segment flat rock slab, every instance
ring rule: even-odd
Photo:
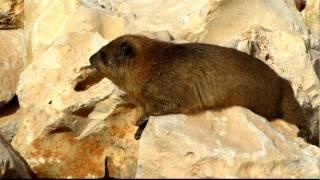
[[[320,170],[319,166],[320,150],[315,146],[306,144],[302,139],[297,137],[283,134],[275,128],[265,119],[242,107],[233,107],[220,111],[207,111],[200,114],[187,116],[185,115],[172,115],[155,117],[151,117],[145,130],[142,135],[140,142],[138,158],[138,166],[136,178],[299,178],[306,177],[313,178],[320,177]],[[284,128],[291,129],[288,125]]]

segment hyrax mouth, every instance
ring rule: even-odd
[[[76,83],[77,82],[74,88],[75,91],[84,91],[97,84],[101,81],[104,77],[99,71],[91,66],[89,67],[83,68],[81,71],[81,75],[76,79]]]

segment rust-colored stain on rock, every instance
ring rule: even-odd
[[[100,178],[105,176],[118,177],[134,177],[136,164],[137,143],[134,139],[135,126],[131,124],[129,120],[133,119],[135,114],[132,108],[128,107],[117,108],[120,113],[115,116],[109,116],[105,121],[105,126],[97,132],[92,133],[85,137],[81,138],[77,137],[75,133],[71,131],[44,134],[34,139],[30,145],[23,147],[29,150],[24,154],[23,155],[30,165],[32,169],[39,178]],[[107,156],[110,160],[105,160]]]
[[[34,158],[39,160],[38,165],[31,167],[39,177],[50,177],[50,173],[49,175],[48,172],[52,172],[53,174],[52,178],[67,178],[65,177],[81,178],[89,176],[96,177],[104,177],[104,151],[106,148],[97,138],[93,137],[89,137],[84,139],[80,141],[76,139],[72,133],[65,133],[63,134],[53,134],[43,139],[39,139],[33,142],[33,146],[34,150],[29,154]],[[54,175],[58,170],[60,177]],[[41,157],[45,159],[44,162],[40,161]]]

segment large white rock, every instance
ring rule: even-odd
[[[61,0],[49,1],[34,1],[30,0],[25,2],[26,8],[26,25],[25,34],[27,45],[27,60],[28,66],[21,75],[17,92],[20,105],[25,113],[23,120],[17,133],[12,142],[13,145],[27,161],[34,172],[40,177],[63,178],[71,177],[75,178],[94,177],[110,176],[117,177],[134,177],[136,168],[136,161],[137,143],[133,138],[136,127],[131,124],[135,117],[135,110],[131,107],[117,107],[121,102],[119,98],[121,91],[107,79],[98,74],[90,67],[89,58],[92,54],[109,41],[101,36],[98,31],[99,19],[95,10],[86,7],[79,1],[74,0],[68,1]],[[104,166],[108,167],[106,172]]]
[[[29,62],[36,58],[53,43],[54,43],[56,39],[73,32],[96,32],[99,24],[99,18],[96,12],[91,9],[87,8],[81,4],[78,0],[67,0],[69,1],[55,0],[51,1],[47,0],[40,1],[34,0],[26,0],[25,3],[25,12],[26,16],[25,27],[25,34],[28,47],[27,52]]]
[[[17,93],[23,114],[22,123],[12,143],[39,177],[64,178],[89,178],[108,176],[123,178],[135,178],[137,164],[138,142],[133,139],[136,128],[130,123],[136,119],[134,107],[121,105],[120,95],[123,93],[107,79],[96,73],[89,66],[89,57],[102,46],[118,36],[129,33],[144,33],[163,40],[172,40],[172,36],[177,42],[190,41],[204,42],[237,48],[263,59],[281,75],[292,81],[298,98],[305,108],[314,111],[319,105],[316,76],[311,64],[315,62],[309,58],[315,54],[308,50],[319,42],[309,34],[300,13],[278,0],[203,0],[197,1],[163,0],[123,1],[109,0],[25,0],[25,25],[24,34],[27,54],[24,63],[28,66],[21,75]],[[266,177],[287,177],[318,176],[319,171],[318,166],[319,151],[316,147],[307,145],[300,139],[283,136],[287,131],[280,133],[272,128],[259,117],[238,108],[223,111],[233,122],[223,131],[223,123],[213,124],[214,131],[202,130],[212,126],[210,119],[221,119],[220,112],[207,112],[196,117],[180,115],[164,116],[155,121],[151,120],[141,141],[138,171],[136,177],[149,177],[146,168],[155,168],[154,164],[160,164],[162,169],[155,171],[154,177],[192,177]],[[166,142],[167,135],[152,140],[150,133],[151,127],[161,125],[166,127],[173,125],[179,130],[181,123],[186,122],[187,129],[179,131],[164,130],[164,134],[169,133],[178,141]],[[200,160],[193,168],[193,174],[188,174],[178,168],[193,164],[196,160]],[[151,157],[151,152],[166,158],[151,162],[150,167],[143,159],[160,157]],[[159,150],[147,143],[159,142]],[[219,142],[209,138],[208,134],[214,137],[220,137]],[[242,147],[241,137],[248,138]],[[198,157],[215,157],[201,161]],[[147,152],[145,145],[152,149]],[[174,150],[173,145],[180,147]]]
[[[87,5],[98,9],[109,15],[119,17],[126,22],[125,32],[130,33],[137,33],[143,31],[149,31],[153,32],[162,31],[169,31],[175,37],[183,37],[189,34],[196,34],[203,31],[207,22],[210,12],[216,10],[220,4],[222,0],[183,0],[185,1],[177,0],[170,1],[164,0],[145,0],[135,1],[125,0],[121,1],[115,0],[81,0]]]
[[[0,85],[1,83],[0,90],[0,107],[7,103],[15,94],[20,73],[22,72],[24,65],[23,59],[25,50],[24,48],[23,31],[21,30],[9,30],[11,31],[0,30]]]
[[[318,36],[320,35],[320,1],[318,0],[307,0],[306,2],[306,6],[302,13],[305,19],[305,22],[310,29],[312,33],[313,33]]]
[[[138,163],[136,178],[320,178],[320,150],[315,146],[306,144],[302,139],[295,136],[297,132],[297,128],[293,128],[280,122],[276,128],[272,126],[266,119],[253,113],[249,110],[241,107],[233,107],[219,111],[207,111],[199,114],[186,116],[181,114],[155,117],[151,117],[142,135],[139,146]],[[276,129],[281,128],[281,124],[286,134]]]
[[[308,30],[304,23],[303,19],[299,12],[289,7],[284,1],[272,0],[261,0],[257,1],[253,0],[224,0],[219,7],[219,10],[212,12],[212,17],[208,23],[205,31],[194,37],[188,38],[191,40],[198,40],[204,42],[212,43],[216,43],[221,45],[225,45],[232,44],[233,40],[238,38],[245,31],[252,28],[252,26],[261,26],[268,29],[272,30],[286,30],[298,32],[303,34],[307,34]]]
[[[61,178],[72,177],[76,178],[91,177],[104,177],[104,165],[107,157],[109,157],[108,163],[110,175],[114,177],[132,177],[135,172],[135,158],[136,142],[133,138],[135,128],[130,122],[135,114],[122,112],[121,120],[115,121],[113,116],[109,117],[119,102],[118,95],[119,91],[110,81],[95,73],[89,67],[89,56],[107,42],[99,34],[88,32],[67,34],[57,40],[25,69],[21,75],[17,92],[21,107],[27,111],[19,130],[13,140],[12,144],[23,156],[38,176],[43,177]],[[111,172],[111,168],[120,170]]]

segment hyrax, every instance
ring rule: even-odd
[[[161,115],[175,113],[183,113],[188,114],[207,109],[220,108],[237,105],[251,109],[252,111],[269,119],[276,118],[282,118],[298,126],[303,134],[309,136],[308,124],[304,116],[300,106],[296,100],[292,89],[288,81],[282,78],[278,75],[267,65],[261,61],[251,56],[233,49],[219,46],[199,43],[193,43],[177,44],[150,39],[146,37],[137,35],[125,35],[115,39],[91,56],[90,61],[93,67],[102,73],[116,85],[127,93],[133,104],[135,104],[139,110],[141,117],[137,122],[140,127],[135,136],[138,140],[146,121],[147,117],[151,115]]]

